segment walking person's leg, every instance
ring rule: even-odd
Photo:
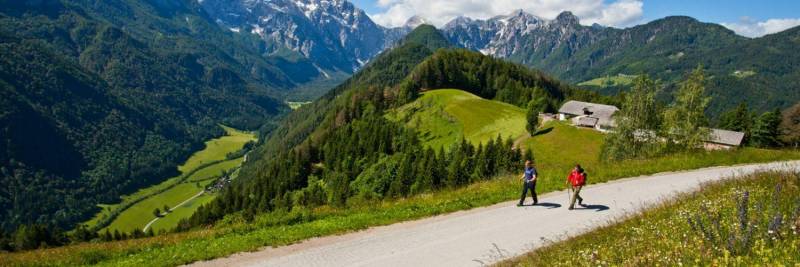
[[[536,191],[536,180],[532,181],[530,189],[532,194],[533,202],[534,205],[538,204],[538,197]]]
[[[580,206],[583,206],[582,201],[583,203],[583,198],[578,194],[580,191],[582,187],[583,186],[579,186],[577,191],[576,194],[578,202],[579,207]]]
[[[528,184],[523,182],[523,187],[522,194],[519,201],[518,206],[522,206],[524,202],[524,200],[527,194],[528,188]]]
[[[572,187],[573,193],[571,198],[570,201],[569,210],[574,209],[574,205],[576,201],[576,198],[580,197],[578,196],[580,189],[579,185],[574,187]]]

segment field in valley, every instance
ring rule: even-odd
[[[212,195],[204,194],[178,207],[174,207],[196,195],[219,177],[223,171],[229,171],[238,167],[242,161],[242,156],[236,159],[226,160],[226,155],[238,151],[248,142],[255,140],[255,136],[250,133],[241,131],[225,126],[226,135],[206,142],[204,149],[194,154],[182,165],[177,167],[181,175],[168,179],[161,183],[138,191],[130,195],[123,196],[121,203],[110,205],[101,205],[102,209],[92,220],[86,223],[90,227],[110,217],[115,211],[119,214],[106,226],[101,228],[100,232],[108,231],[112,232],[117,231],[128,233],[135,229],[142,229],[149,222],[155,218],[153,211],[157,209],[163,209],[165,205],[176,210],[167,214],[151,226],[155,232],[170,230],[176,226],[180,219],[188,217],[201,205],[213,199]]]

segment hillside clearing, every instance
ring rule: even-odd
[[[633,75],[619,74],[615,76],[611,76],[601,77],[579,83],[578,86],[594,86],[599,87],[620,86],[627,86],[633,83],[633,79],[637,76]]]
[[[442,147],[446,148],[463,138],[475,144],[484,143],[501,135],[504,139],[515,139],[525,133],[525,111],[518,107],[502,102],[484,99],[465,91],[454,89],[438,89],[424,92],[420,98],[414,101],[388,113],[387,117],[391,120],[404,122],[407,126],[418,130],[425,145],[438,149]]]

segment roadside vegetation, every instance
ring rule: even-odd
[[[786,266],[800,262],[800,199],[800,173],[777,173],[767,172],[705,185],[700,191],[683,195],[640,214],[635,214],[619,222],[567,240],[556,242],[522,256],[496,264],[500,266]]]

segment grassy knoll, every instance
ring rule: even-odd
[[[636,76],[634,75],[619,74],[615,76],[610,76],[597,78],[579,83],[578,85],[583,86],[595,86],[599,87],[618,86],[626,86],[631,84],[633,80]]]
[[[800,173],[762,173],[738,179],[711,184],[698,192],[684,195],[666,203],[617,223],[574,238],[558,242],[516,258],[497,264],[501,266],[791,266],[800,263],[800,199]],[[745,201],[745,191],[748,195]]]
[[[228,153],[235,152],[242,148],[244,144],[255,139],[253,134],[223,126],[227,134],[221,137],[207,141],[205,149],[194,154],[182,165],[177,167],[182,174],[169,179],[161,183],[138,191],[130,195],[123,196],[121,203],[109,205],[101,205],[102,209],[94,218],[86,223],[90,227],[116,214],[109,224],[100,230],[128,232],[135,229],[140,229],[154,218],[153,210],[157,208],[161,209],[166,205],[172,207],[197,194],[217,176],[224,170],[229,170],[239,166],[242,158],[224,161]],[[177,220],[170,224],[172,217],[153,230],[166,230],[177,225]],[[177,214],[185,214],[184,210]],[[192,211],[198,207],[193,206]]]
[[[501,135],[506,139],[518,137],[525,133],[525,110],[503,102],[484,99],[464,91],[452,89],[441,89],[426,92],[417,100],[389,113],[387,117],[396,121],[403,121],[407,125],[420,131],[422,140],[425,144],[437,149],[442,146],[446,147],[460,140],[462,137],[473,143],[482,143]]]

